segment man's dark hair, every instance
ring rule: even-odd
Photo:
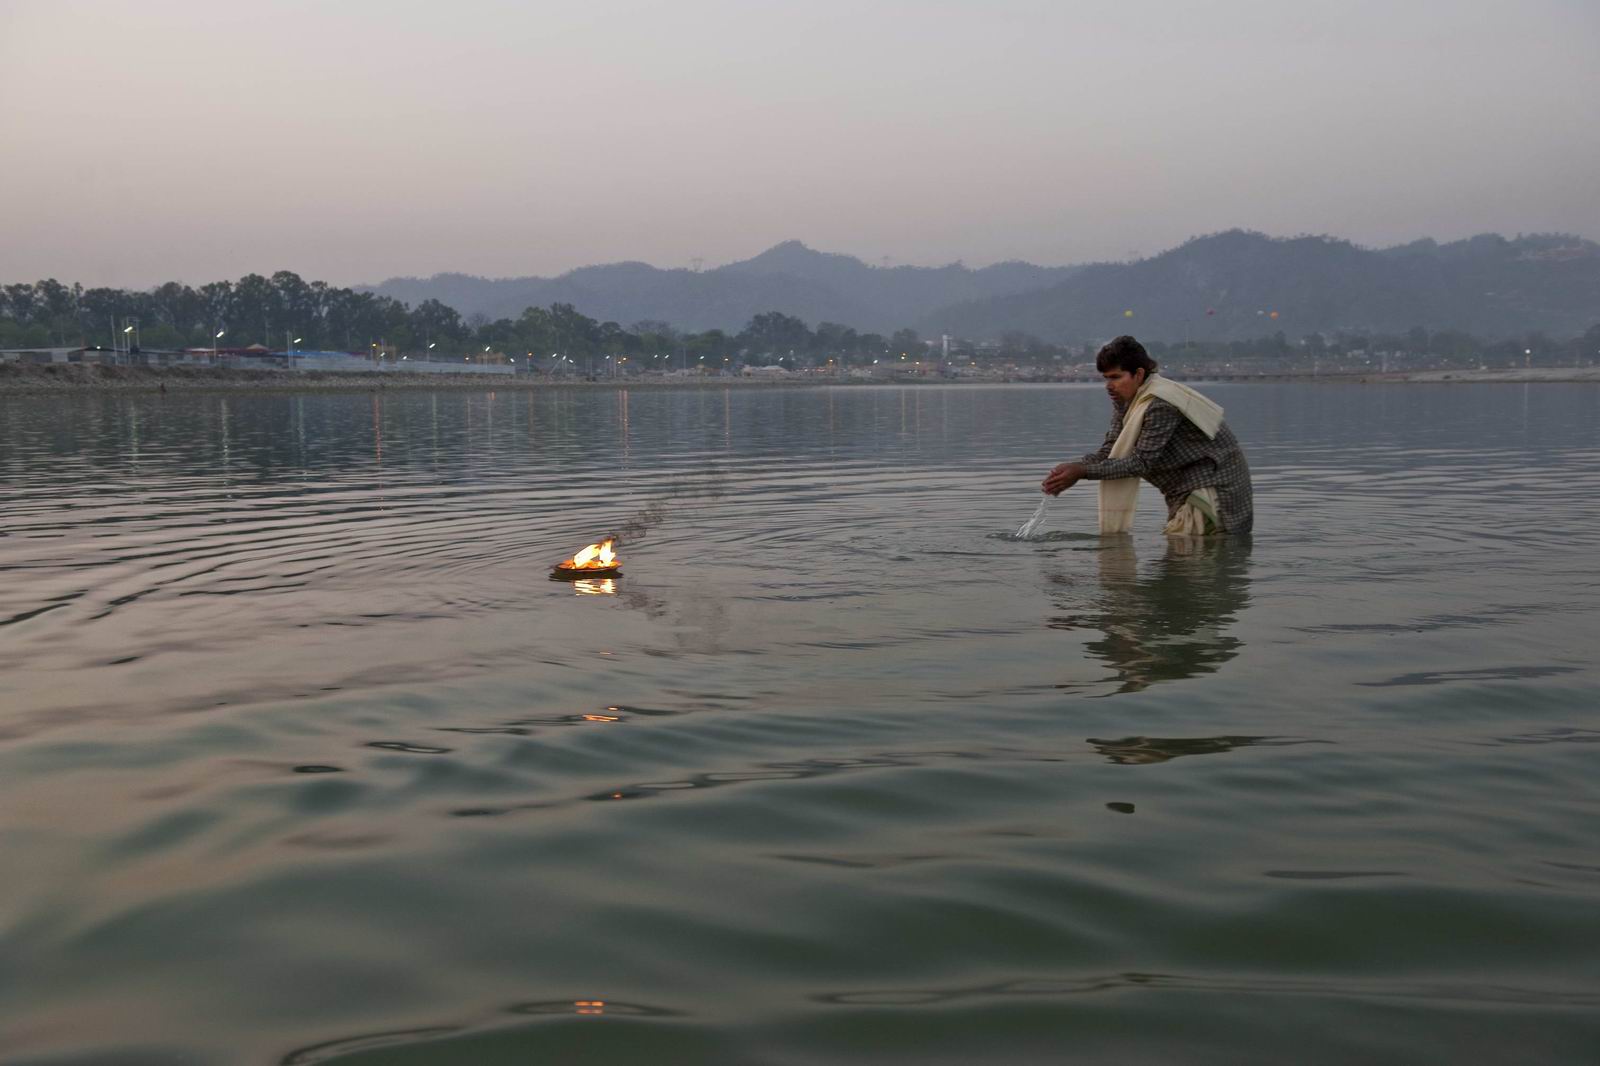
[[[1130,374],[1142,369],[1148,375],[1157,372],[1157,364],[1149,355],[1144,347],[1132,335],[1124,335],[1115,338],[1101,348],[1096,357],[1096,369],[1103,374],[1114,369],[1120,369]]]

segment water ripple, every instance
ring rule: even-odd
[[[1600,532],[1600,388],[1216,387],[1255,470],[1258,534],[1221,543],[1161,538],[1162,501],[1144,490],[1133,536],[1100,538],[1090,486],[1052,501],[1043,533],[1017,541],[1044,469],[1099,443],[1107,415],[1100,391],[1069,387],[614,391],[336,395],[0,397],[0,785],[6,1061],[579,1061],[788,1062],[1045,1060],[1067,1046],[1104,1061],[1301,1059],[1308,1030],[1332,1034],[1324,1060],[1418,1061],[1459,1046],[1482,1058],[1558,1060],[1593,1045],[1593,773]],[[547,581],[550,565],[607,532],[622,533],[623,577],[585,586]]]

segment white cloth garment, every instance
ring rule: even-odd
[[[1223,408],[1190,387],[1151,373],[1135,395],[1124,416],[1122,428],[1109,453],[1111,459],[1127,458],[1133,451],[1151,399],[1160,399],[1174,406],[1209,438],[1214,439],[1223,422]],[[1099,522],[1101,534],[1125,533],[1131,530],[1141,478],[1131,477],[1101,481],[1099,487]]]
[[[1184,504],[1177,509],[1163,528],[1163,532],[1168,535],[1193,536],[1204,536],[1218,532],[1220,527],[1217,517],[1217,498],[1215,488],[1203,487],[1190,493]]]

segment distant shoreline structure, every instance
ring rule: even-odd
[[[703,378],[566,379],[521,375],[495,375],[386,373],[382,375],[210,367],[188,368],[0,364],[0,395],[100,392],[276,392],[299,393],[458,390],[491,391],[528,391],[594,389],[666,390],[893,386],[897,387],[1098,384],[1089,376],[951,378],[910,376],[869,379],[796,374],[792,378],[707,376]],[[1216,384],[1477,384],[1600,383],[1600,366],[1409,371],[1393,373],[1174,375],[1188,381]]]

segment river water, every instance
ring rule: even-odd
[[[1257,518],[1254,542],[1166,543],[1157,492],[1145,487],[1135,536],[1101,541],[1087,484],[1056,500],[1037,540],[1015,540],[1048,467],[1097,445],[1110,412],[1100,389],[1068,386],[255,395],[0,397],[0,1061],[12,1064],[384,1063],[1591,1062],[1600,1043],[1600,427],[1600,387],[1214,385],[1253,464]],[[577,585],[549,580],[549,566],[602,534],[627,527],[621,579]]]

